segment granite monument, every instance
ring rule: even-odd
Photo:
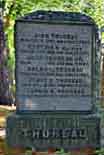
[[[29,14],[17,20],[15,24],[15,39],[16,61],[16,104],[17,108],[16,113],[8,117],[7,122],[6,134],[7,136],[7,141],[10,146],[18,146],[34,148],[37,150],[46,150],[49,148],[63,148],[67,150],[89,146],[97,149],[100,145],[100,119],[96,113],[96,88],[100,85],[96,81],[96,67],[98,48],[99,37],[98,33],[98,29],[94,21],[88,16],[78,13],[42,11],[38,11]]]

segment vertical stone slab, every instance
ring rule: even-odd
[[[96,27],[93,21],[88,17],[84,15],[78,13],[74,13],[50,12],[38,12],[29,15],[16,21],[15,30],[15,37],[16,59],[16,98],[18,103],[17,107],[19,111],[27,111],[29,112],[38,110],[39,111],[74,111],[91,111],[93,106],[94,94],[94,83],[95,59],[96,51],[95,47],[96,33]]]
[[[49,148],[62,148],[68,150],[86,147],[98,148],[100,145],[100,118],[95,114],[96,92],[96,88],[98,88],[98,84],[95,77],[96,73],[96,61],[97,49],[98,33],[97,26],[91,18],[85,15],[77,13],[37,11],[17,20],[15,26],[15,38],[16,60],[16,103],[17,107],[16,114],[8,117],[6,132],[8,144],[12,146],[18,146],[34,148],[38,150],[46,150]]]

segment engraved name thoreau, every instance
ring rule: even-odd
[[[19,132],[21,136],[31,138],[37,139],[50,138],[57,138],[62,139],[66,138],[71,139],[85,139],[87,135],[86,136],[86,132],[85,128],[68,128],[62,129],[58,128],[46,129],[37,129],[31,130],[33,129],[22,128],[20,132]]]

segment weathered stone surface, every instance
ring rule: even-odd
[[[98,71],[97,61],[99,37],[96,25],[92,19],[85,15],[78,13],[52,12],[42,11],[38,11],[33,13],[32,13],[25,16],[16,21],[15,28],[15,37],[16,59],[16,99],[17,109],[16,114],[8,117],[6,132],[8,144],[12,146],[36,148],[38,150],[46,150],[49,148],[63,148],[69,150],[76,148],[89,147],[99,148],[100,144],[100,118],[95,115],[96,91],[98,87],[98,82],[96,79],[96,75]]]
[[[64,111],[68,110],[73,111],[91,111],[94,103],[96,99],[96,77],[95,79],[96,70],[95,72],[96,67],[95,63],[96,59],[96,50],[95,45],[98,39],[98,32],[96,26],[91,18],[85,15],[78,13],[51,12],[39,11],[28,15],[16,21],[15,30],[16,65],[16,97],[17,107],[18,111],[31,111],[35,110],[42,111],[58,111],[62,110]]]
[[[100,137],[99,125],[100,121],[99,117],[92,115],[81,115],[77,114],[59,113],[46,113],[41,113],[32,114],[24,115],[19,115],[15,114],[9,117],[7,121],[7,129],[6,127],[7,139],[9,145],[14,146],[30,147],[30,148],[34,147],[38,150],[46,150],[49,148],[63,148],[67,150],[74,149],[72,148],[92,147],[97,148],[100,146],[99,135]]]
[[[94,25],[95,27],[95,21],[90,17],[84,14],[76,12],[71,12],[55,11],[50,11],[38,10],[40,11],[33,12],[28,14],[23,17],[19,18],[19,20],[35,21],[37,20],[42,21],[52,21],[50,22],[55,21],[57,20],[58,22],[63,21],[63,22],[66,21],[73,21],[74,23],[77,22],[82,22],[87,24],[89,23]],[[96,27],[97,29],[97,26]]]

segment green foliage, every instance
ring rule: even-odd
[[[62,150],[56,152],[56,155],[70,155],[68,151],[68,153],[65,153],[64,149],[60,149]]]
[[[92,0],[94,1],[88,0],[87,0],[85,4],[86,4],[84,8],[83,6],[83,11],[92,17],[99,26],[102,26],[104,22],[103,19],[103,13],[104,9],[103,11],[104,7],[103,9],[102,7],[104,4],[102,0],[96,1],[98,0]]]
[[[75,11],[79,12],[84,13],[92,17],[99,26],[100,28],[104,23],[104,14],[103,16],[104,12],[104,2],[101,0],[64,0],[64,4],[63,6],[64,10],[69,11]]]
[[[96,151],[96,155],[104,155],[104,148],[101,149]]]

